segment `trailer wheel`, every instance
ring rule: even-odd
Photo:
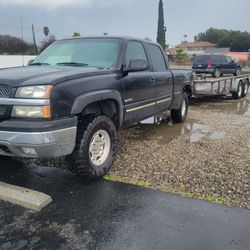
[[[247,80],[244,85],[242,97],[244,97],[248,94],[249,86],[249,81]]]
[[[232,95],[234,99],[240,99],[243,95],[243,85],[241,81],[238,83],[237,92],[233,92]]]
[[[217,78],[218,77],[220,77],[221,73],[221,69],[217,67],[217,69],[216,67],[213,73],[213,76]]]
[[[187,116],[188,110],[188,99],[185,93],[182,98],[180,108],[176,110],[171,110],[171,117],[173,122],[176,123],[180,123],[185,121]]]

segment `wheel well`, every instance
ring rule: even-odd
[[[183,92],[187,94],[188,97],[191,97],[192,95],[192,89],[191,85],[186,85],[185,87],[184,85]]]
[[[95,102],[87,105],[82,111],[80,115],[81,116],[90,116],[97,117],[95,116],[105,115],[112,119],[117,129],[120,125],[119,114],[119,105],[117,101],[110,99],[107,100],[104,100]]]

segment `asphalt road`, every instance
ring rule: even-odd
[[[237,208],[230,208],[202,201],[198,201],[152,190],[114,182],[109,182],[104,180],[92,183],[85,183],[78,178],[65,171],[56,169],[24,165],[3,157],[0,161],[0,181],[33,189],[43,192],[52,196],[53,202],[40,212],[34,212],[15,205],[0,201],[0,249],[83,249],[156,249],[169,249],[212,250],[249,249],[250,243],[250,211]]]

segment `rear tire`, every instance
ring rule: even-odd
[[[186,96],[187,95],[183,95],[181,102],[180,108],[176,110],[171,110],[171,117],[173,122],[176,123],[181,123],[185,121],[187,116],[188,110],[188,100]]]
[[[232,95],[234,99],[240,99],[242,97],[243,93],[243,85],[241,81],[238,83],[237,92],[233,92]]]
[[[117,151],[117,133],[116,128],[113,122],[109,117],[105,116],[96,116],[98,117],[86,119],[85,116],[78,126],[78,130],[75,148],[73,152],[68,158],[70,164],[71,170],[77,174],[85,179],[90,180],[95,180],[99,179],[108,173],[113,164]]]
[[[214,75],[212,76],[217,78],[220,77],[221,73],[221,69],[217,67],[216,69],[215,67],[215,69],[212,75]]]

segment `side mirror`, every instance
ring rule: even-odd
[[[124,70],[124,72],[129,72],[146,71],[149,67],[149,66],[146,60],[142,59],[133,59],[135,60],[130,60],[129,64]]]
[[[31,65],[33,63],[34,59],[32,59],[28,61],[27,66]]]

